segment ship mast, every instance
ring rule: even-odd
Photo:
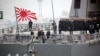
[[[52,11],[53,21],[55,21],[54,13],[54,9],[53,0],[51,0]]]

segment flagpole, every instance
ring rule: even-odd
[[[53,21],[55,21],[54,12],[53,0],[51,0],[52,12],[53,17]]]
[[[16,24],[17,22],[16,34],[19,34],[19,29],[18,25],[17,16],[16,17]],[[14,7],[15,11],[15,16],[16,14],[16,7]]]

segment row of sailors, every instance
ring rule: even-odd
[[[89,30],[90,34],[97,32],[99,32],[100,26],[100,20],[96,19],[92,19],[94,20],[91,20],[91,24],[89,26]]]
[[[84,31],[89,30],[91,34],[92,33],[96,30],[96,32],[99,32],[100,26],[100,20],[86,20],[88,21],[81,20],[77,20],[71,21],[65,20],[67,21],[59,21],[59,30],[62,31],[78,31],[76,30],[80,31],[83,30]]]
[[[38,30],[38,32],[36,38],[37,39],[41,38],[42,39],[42,43],[45,43],[46,40],[45,35],[43,30]],[[49,37],[50,39],[50,33],[49,29],[46,33],[47,40]],[[32,36],[33,34],[33,39],[35,37],[34,34],[33,30],[31,33]]]

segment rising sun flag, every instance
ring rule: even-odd
[[[23,21],[36,20],[37,18],[36,17],[36,13],[32,12],[29,10],[21,8],[15,8],[16,17],[18,21]]]

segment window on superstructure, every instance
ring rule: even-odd
[[[76,9],[80,9],[80,6],[81,0],[74,0],[74,8]]]
[[[91,0],[89,1],[93,4],[97,3],[97,0]]]

